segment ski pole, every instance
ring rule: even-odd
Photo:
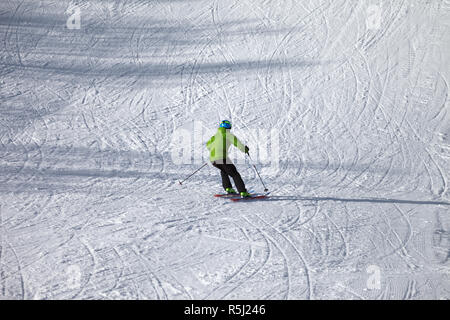
[[[204,164],[190,175],[185,179],[182,181],[178,181],[180,185],[181,185],[192,176],[202,169],[204,167],[208,164],[206,163],[204,163]]]
[[[265,185],[255,165],[253,163],[252,165],[256,172],[264,188],[264,192],[267,192],[268,190]],[[253,161],[249,154],[250,153],[247,153],[248,157]]]

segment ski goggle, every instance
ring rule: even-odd
[[[231,129],[231,125],[230,121],[226,120],[225,120],[220,123],[220,127],[227,129]]]

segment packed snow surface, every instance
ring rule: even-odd
[[[364,1],[350,0],[297,1],[223,0],[108,0],[70,1],[1,0],[0,11],[0,297],[6,299],[450,299],[450,228],[448,179],[450,170],[450,120],[448,99],[450,72],[450,2],[433,0]],[[212,195],[221,191],[219,170],[207,165],[182,185],[178,183],[207,161],[205,143],[223,119],[230,119],[235,134],[250,147],[251,160],[238,153],[235,162],[250,191],[261,194],[263,188],[253,164],[271,193],[268,200],[235,203]]]

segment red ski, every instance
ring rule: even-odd
[[[237,194],[215,194],[214,197],[229,198],[235,197],[239,197],[240,195],[236,193]]]
[[[266,195],[260,195],[256,196],[252,196],[241,198],[231,198],[230,200],[235,202],[242,201],[248,201],[262,199],[268,198],[268,196]]]

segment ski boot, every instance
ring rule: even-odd
[[[237,192],[232,188],[226,188],[227,195],[228,194],[237,194]]]
[[[247,192],[241,192],[240,194],[242,199],[243,198],[251,197],[251,194]]]

